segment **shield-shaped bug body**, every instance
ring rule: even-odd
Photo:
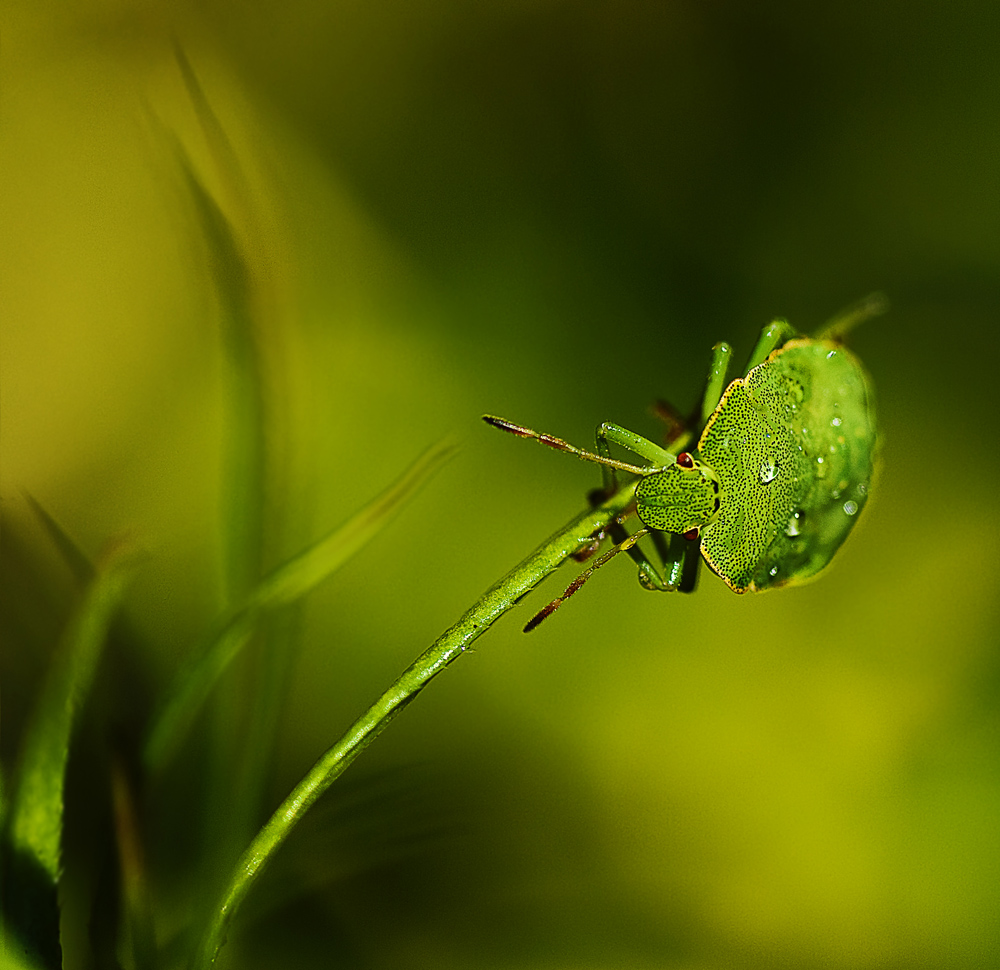
[[[799,336],[782,320],[765,327],[744,374],[723,389],[730,350],[726,344],[717,344],[700,414],[705,423],[695,447],[685,450],[693,435],[684,424],[675,429],[674,440],[665,448],[617,425],[605,423],[598,428],[596,453],[583,451],[562,440],[489,415],[483,418],[493,426],[603,465],[605,491],[616,489],[615,470],[638,476],[634,505],[644,528],[622,539],[579,576],[563,595],[544,608],[525,628],[530,630],[580,588],[592,573],[622,551],[638,562],[642,586],[657,590],[693,589],[695,547],[714,572],[736,592],[758,591],[808,581],[827,565],[856,522],[868,498],[876,441],[875,409],[869,382],[859,361],[837,338],[853,323],[884,308],[882,302],[870,301],[814,338]],[[664,532],[686,537],[661,546],[662,569],[655,566],[636,545],[649,532]],[[610,443],[628,449],[646,463],[632,464],[611,458]]]
[[[833,341],[802,338],[789,341],[728,387],[705,426],[693,455],[694,469],[682,474],[700,476],[717,484],[717,512],[708,516],[693,503],[678,504],[674,488],[666,490],[662,479],[675,476],[671,469],[643,476],[636,489],[638,516],[648,528],[669,531],[699,529],[701,552],[709,566],[736,592],[756,591],[808,580],[827,564],[846,537],[867,500],[875,442],[874,406],[865,373],[853,354]],[[683,522],[676,521],[677,510],[696,513]]]

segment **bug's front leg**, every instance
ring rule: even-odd
[[[609,453],[608,447],[609,443],[618,445],[643,459],[653,469],[660,469],[674,463],[673,453],[638,434],[610,422],[604,422],[597,429],[598,448]]]
[[[702,561],[702,557],[700,553],[700,536],[670,535],[670,560],[678,562],[677,577],[677,590],[682,593],[690,593],[695,591]]]
[[[682,568],[681,564],[671,559],[672,551],[664,533],[646,529],[663,565],[662,571],[656,567],[636,544],[630,541],[632,537],[621,521],[615,521],[610,524],[608,531],[614,543],[629,555],[638,568],[639,583],[646,589],[672,592],[677,588]]]
[[[651,538],[655,541],[660,538],[661,543],[657,545],[663,564],[661,571],[634,546],[626,550],[639,567],[639,583],[646,589],[654,591],[691,593],[695,590],[701,561],[699,537],[695,535],[691,537],[669,534],[669,541],[662,541],[668,534],[650,530]]]

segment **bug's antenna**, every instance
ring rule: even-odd
[[[579,574],[560,596],[556,598],[529,620],[522,631],[527,633],[533,630],[557,609],[571,596],[577,592],[593,574],[598,569],[607,563],[615,556],[632,548],[639,540],[651,531],[644,527],[600,557],[588,568]]]
[[[635,465],[599,455],[579,449],[562,439],[521,426],[502,418],[490,415],[483,415],[482,419],[493,427],[520,437],[532,439],[557,450],[573,454],[581,459],[601,464],[639,476],[644,476],[660,469]]]

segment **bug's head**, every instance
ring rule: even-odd
[[[661,531],[682,534],[709,524],[715,519],[719,510],[719,484],[713,472],[687,451],[677,455],[676,463],[643,478],[636,487],[637,515],[647,527]]]

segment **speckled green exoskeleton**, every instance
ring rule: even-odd
[[[731,350],[724,342],[716,345],[701,409],[689,423],[671,419],[673,434],[665,448],[617,425],[605,423],[598,428],[596,455],[560,440],[488,415],[483,418],[495,427],[602,464],[606,495],[616,489],[615,469],[638,476],[634,507],[644,527],[630,536],[618,522],[611,533],[618,543],[575,580],[564,594],[539,613],[525,628],[530,630],[580,588],[592,572],[623,550],[639,564],[639,580],[646,588],[667,591],[693,589],[698,547],[707,564],[736,592],[760,591],[808,581],[827,565],[856,522],[868,499],[876,439],[874,404],[869,382],[859,361],[843,344],[843,336],[855,323],[884,309],[882,299],[870,298],[811,337],[800,336],[783,320],[765,326],[742,377],[724,386]],[[640,538],[669,532],[676,538],[658,545],[664,568],[657,568],[636,545]],[[647,464],[631,464],[611,458],[610,444],[627,449]],[[702,426],[694,448],[692,427]]]

